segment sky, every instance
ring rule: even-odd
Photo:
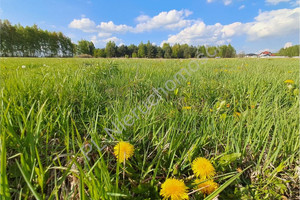
[[[197,0],[128,0],[124,1],[110,0],[30,0],[0,0],[0,19],[7,19],[13,24],[20,24],[24,26],[36,24],[41,28],[51,31],[60,31],[70,38],[75,43],[82,39],[92,41],[97,48],[105,47],[106,42],[113,41],[118,45],[124,45],[137,44],[149,41],[157,45],[161,45],[166,42],[172,45],[176,43],[194,45],[217,45],[230,44],[234,46],[237,52],[256,53],[266,50],[276,52],[283,47],[299,44],[299,28],[300,0]]]

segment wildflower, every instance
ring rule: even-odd
[[[240,174],[242,171],[242,169],[241,168],[237,168],[237,170]]]
[[[24,65],[20,66],[24,69],[27,67]]]
[[[203,179],[213,177],[216,173],[214,168],[210,161],[205,158],[201,157],[197,157],[192,163],[192,169],[195,175],[198,177],[205,178]]]
[[[191,107],[189,106],[185,106],[181,109],[184,110],[191,110]]]
[[[191,82],[187,82],[187,85],[191,85]]]
[[[197,179],[193,182],[197,185],[196,188],[200,190],[203,194],[207,194],[208,195],[215,191],[218,188],[218,184],[212,180],[207,180],[205,181],[205,179]],[[204,180],[205,182],[203,182]]]
[[[163,199],[165,200],[170,198],[172,200],[180,200],[189,199],[187,191],[188,191],[188,189],[182,180],[175,179],[173,178],[169,178],[171,179],[167,179],[162,185],[161,188],[160,195],[164,197]]]
[[[134,146],[127,142],[124,142],[122,141],[118,143],[114,148],[114,154],[118,160],[120,162],[124,162],[122,161],[126,160],[132,156],[133,156],[134,152]]]
[[[239,112],[234,112],[234,114],[236,117],[240,117],[241,115],[241,113]]]
[[[230,106],[230,104],[227,104],[226,107],[229,108]]]
[[[251,108],[254,109],[255,107],[255,105],[251,105]]]
[[[293,89],[293,85],[288,84],[290,85],[287,86],[289,90],[292,90]]]
[[[213,110],[211,109],[208,111],[213,112]]]
[[[283,81],[285,82],[283,83],[294,84],[294,81],[289,79],[285,81]]]

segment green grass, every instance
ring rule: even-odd
[[[299,195],[298,187],[299,183],[297,167],[299,163],[299,61],[295,59],[210,59],[186,80],[180,79],[182,84],[177,84],[177,88],[166,95],[162,95],[163,99],[145,115],[136,108],[146,109],[143,104],[153,92],[152,88],[165,87],[165,81],[174,80],[174,75],[182,69],[187,68],[191,60],[104,59],[92,59],[0,58],[0,124],[0,163],[0,199],[155,199],[159,199],[160,185],[168,178],[173,177],[183,179],[192,193],[193,175],[190,163],[197,157],[204,157],[211,160],[217,172],[215,180],[221,187],[213,195],[219,194],[219,199],[280,199],[285,196],[291,199]],[[121,140],[129,142],[135,146],[134,156],[126,161],[125,170],[123,164],[117,164],[112,148]],[[115,141],[105,132],[105,128],[113,129],[116,123],[135,110],[138,118],[120,134],[113,133]],[[204,198],[198,191],[190,195],[191,200]],[[284,81],[290,79],[296,83],[289,89]],[[241,174],[238,169],[247,169]],[[89,152],[87,158],[83,152]],[[181,109],[188,106],[192,109]]]

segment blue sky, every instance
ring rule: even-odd
[[[259,1],[241,0],[189,0],[185,1],[173,0],[147,0],[143,1],[132,0],[122,1],[112,0],[108,1],[78,0],[49,0],[45,1],[37,0],[0,0],[0,19],[7,19],[13,24],[30,25],[37,24],[40,28],[55,31],[61,31],[75,42],[81,39],[92,40],[96,47],[104,47],[107,41],[112,40],[119,44],[138,44],[149,40],[158,45],[167,42],[171,44],[178,43],[187,43],[193,45],[218,45],[231,43],[238,52],[243,51],[247,53],[268,50],[275,52],[285,46],[299,44],[299,0],[263,0]]]

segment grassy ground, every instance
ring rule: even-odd
[[[299,194],[299,113],[299,59],[212,59],[203,64],[199,61],[183,60],[102,59],[87,59],[1,58],[0,113],[0,141],[1,160],[0,199],[160,199],[161,184],[168,178],[182,179],[189,188],[189,199],[201,199],[207,197],[200,192],[194,192],[193,185],[194,177],[191,168],[192,161],[198,157],[205,157],[211,161],[217,172],[215,180],[219,185],[219,199],[296,199]],[[117,141],[126,141],[135,146],[134,155],[123,163],[118,163],[113,153]],[[192,72],[188,69],[189,63],[195,69],[196,61],[199,65],[198,71]],[[150,108],[148,100],[150,94],[157,103]],[[159,89],[161,99],[156,94],[152,88]],[[184,76],[177,76],[177,82],[173,75],[179,72]],[[109,136],[105,130],[112,129]],[[294,83],[284,83],[292,79]],[[115,125],[120,129],[118,134]],[[171,87],[176,83],[176,89]]]

